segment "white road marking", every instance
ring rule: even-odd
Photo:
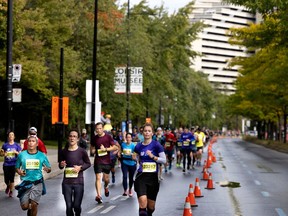
[[[112,205],[114,206],[110,206],[101,212],[100,214],[104,214],[109,212],[110,211],[117,206]]]
[[[254,180],[255,184],[257,185],[261,185],[261,182],[257,181],[259,180]]]
[[[261,194],[265,197],[269,197],[270,195],[270,193],[268,192],[262,191]]]
[[[100,206],[98,206],[92,209],[88,212],[86,213],[91,214],[96,212],[105,206],[102,205]]]
[[[279,216],[287,216],[287,214],[285,214],[285,212],[280,208],[275,208],[275,209]]]
[[[119,198],[120,197],[122,197],[122,195],[118,195],[116,196],[111,198],[110,200],[114,201],[115,200]]]

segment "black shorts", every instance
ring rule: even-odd
[[[111,164],[94,164],[94,172],[95,174],[99,173],[103,173],[108,174],[110,173],[112,167]]]
[[[203,151],[203,146],[199,147],[197,147],[197,152],[202,149]]]
[[[160,186],[158,178],[158,173],[137,173],[134,184],[134,190],[136,191],[138,199],[141,196],[146,195],[148,200],[149,199],[155,201],[156,201],[157,195],[159,191]]]

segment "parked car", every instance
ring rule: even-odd
[[[257,135],[257,131],[254,130],[250,130],[246,132],[246,135],[251,136],[253,136],[257,137],[258,133]]]

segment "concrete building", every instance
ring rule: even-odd
[[[229,95],[235,93],[235,88],[233,84],[238,75],[238,68],[228,66],[231,59],[237,56],[245,57],[254,54],[252,53],[247,53],[246,47],[233,46],[228,43],[227,31],[232,27],[243,27],[248,26],[249,23],[255,23],[256,19],[256,15],[251,13],[243,7],[222,3],[221,0],[196,0],[193,12],[191,15],[191,22],[203,21],[208,26],[200,33],[197,40],[193,42],[192,49],[202,54],[201,57],[197,57],[193,62],[194,64],[192,67],[197,71],[201,71],[208,75],[208,79],[219,92]]]

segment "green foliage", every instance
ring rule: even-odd
[[[143,124],[145,119],[147,105],[153,122],[157,124],[155,117],[158,113],[160,100],[167,96],[169,100],[163,101],[165,115],[171,114],[176,119],[178,124],[186,125],[193,124],[201,124],[211,118],[217,96],[210,85],[205,75],[197,73],[190,68],[192,59],[198,54],[189,48],[203,27],[202,23],[190,24],[189,14],[193,8],[193,2],[171,15],[162,7],[149,8],[146,1],[141,2],[130,9],[130,15],[128,20],[126,3],[119,9],[113,0],[99,2],[97,33],[97,59],[93,59],[94,11],[94,0],[65,0],[61,1],[53,0],[19,0],[14,6],[14,27],[13,62],[22,64],[22,73],[21,82],[16,84],[23,89],[23,101],[19,104],[13,104],[14,108],[30,114],[15,120],[27,124],[40,124],[50,128],[50,115],[51,97],[59,94],[60,48],[64,48],[64,96],[69,96],[69,127],[83,127],[85,115],[85,80],[91,79],[92,65],[95,60],[97,67],[97,78],[100,82],[100,99],[102,103],[102,110],[112,115],[112,124],[117,125],[125,119],[126,95],[114,94],[114,75],[115,67],[126,66],[129,57],[129,65],[144,68],[144,94],[130,96],[130,115],[134,124]],[[5,80],[5,44],[0,50],[0,62],[1,66],[0,75],[1,82]],[[4,29],[5,17],[5,10],[0,9],[0,29]],[[0,40],[5,39],[1,31]],[[148,88],[149,95],[145,92]]]

